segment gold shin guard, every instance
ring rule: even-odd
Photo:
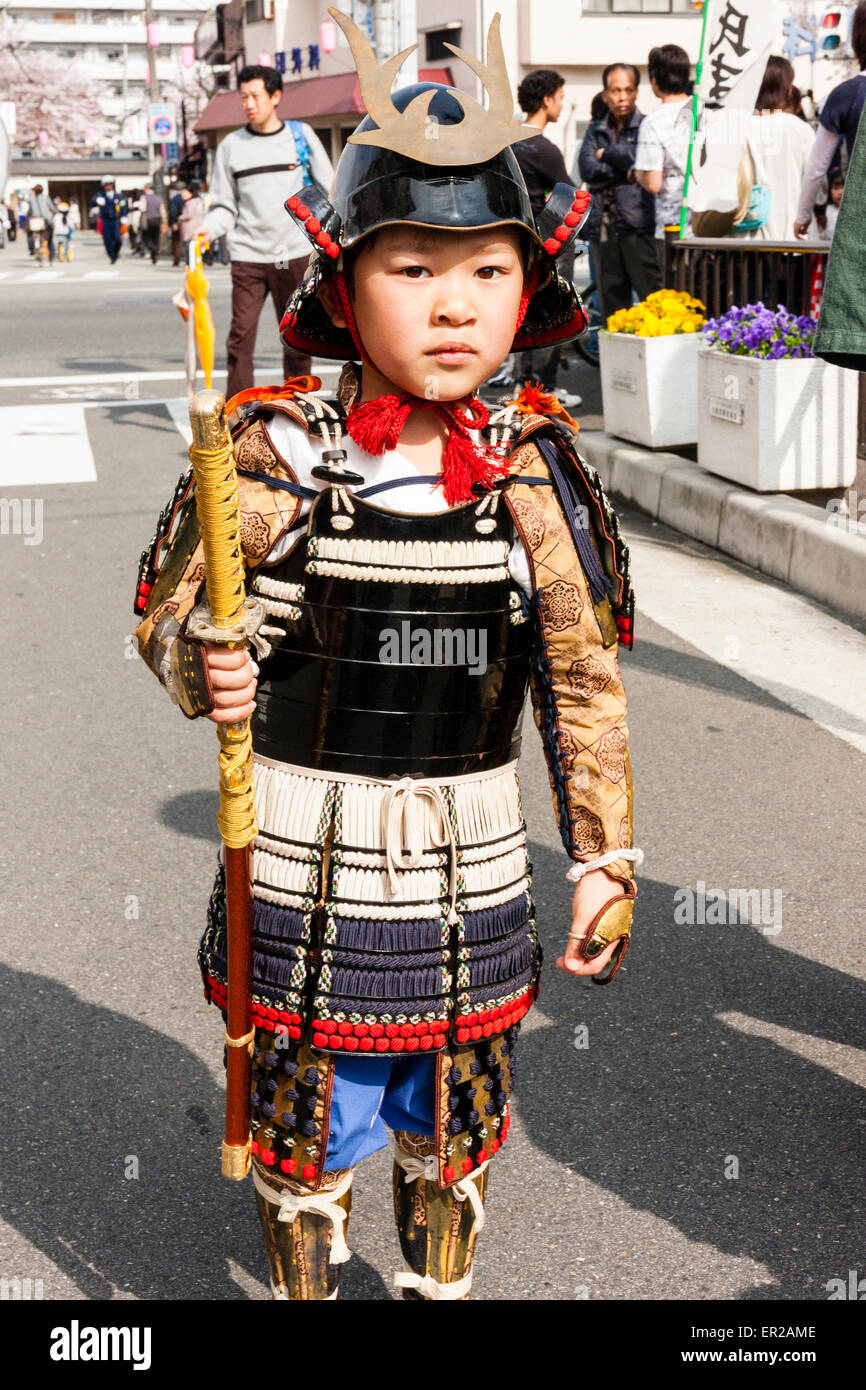
[[[323,1173],[322,1185],[314,1191],[274,1173],[253,1158],[253,1172],[257,1206],[265,1239],[273,1299],[281,1300],[333,1300],[337,1298],[340,1266],[351,1256],[345,1240],[345,1230],[351,1208],[353,1168]]]
[[[467,1177],[442,1190],[437,1184],[434,1140],[425,1136],[399,1131],[395,1133],[395,1160],[393,1172],[393,1189],[395,1216],[402,1251],[408,1268],[395,1276],[395,1284],[402,1289],[404,1299],[429,1301],[470,1299],[471,1271],[475,1240],[484,1223],[483,1205],[487,1186],[487,1163],[483,1164]]]

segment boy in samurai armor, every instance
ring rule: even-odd
[[[528,133],[515,122],[496,16],[485,65],[454,48],[489,88],[489,108],[430,82],[389,93],[403,54],[379,68],[361,30],[332,10],[351,42],[368,112],[342,154],[330,199],[311,186],[285,206],[314,244],[310,266],[280,325],[284,340],[299,350],[346,363],[333,398],[308,379],[244,393],[228,404],[239,482],[247,586],[265,615],[253,639],[257,659],[198,638],[204,571],[190,475],[183,478],[141,566],[138,649],[187,716],[252,723],[258,834],[254,845],[252,1170],[275,1299],[335,1299],[356,1164],[394,1139],[393,1209],[406,1268],[395,1277],[405,1299],[467,1299],[491,1160],[507,1137],[516,1034],[537,993],[541,961],[517,774],[521,715],[528,686],[546,753],[555,808],[575,887],[572,925],[558,967],[605,983],[619,970],[629,937],[634,895],[631,784],[618,640],[631,644],[632,600],[625,547],[595,474],[576,456],[574,422],[520,400],[489,413],[474,394],[512,351],[564,341],[583,330],[584,310],[555,260],[584,220],[589,196],[559,184],[536,220],[511,146]],[[226,1007],[225,887],[219,871],[199,955],[207,999]]]

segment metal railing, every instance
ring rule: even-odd
[[[742,305],[761,301],[773,307],[781,303],[792,313],[809,314],[815,256],[826,257],[830,244],[816,241],[750,241],[730,237],[718,239],[704,238],[670,239],[665,244],[665,286],[689,293],[703,301],[711,318],[719,315],[735,304]]]

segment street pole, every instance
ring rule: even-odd
[[[151,26],[154,22],[152,0],[144,0],[149,78],[149,99],[151,103],[158,103],[160,99],[159,84],[157,71],[156,48],[150,44]],[[161,195],[164,186],[164,180],[161,175],[160,165],[160,177],[157,181],[157,171],[158,167],[155,146],[150,125],[150,114],[148,110],[148,135],[149,169],[150,178],[156,188],[157,182],[163,186],[156,189]]]

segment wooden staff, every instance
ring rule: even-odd
[[[221,1160],[223,1176],[242,1179],[250,1169],[250,1078],[254,1031],[250,1023],[250,997],[252,974],[252,902],[249,846],[257,833],[252,768],[252,743],[248,719],[236,724],[218,724],[220,797],[217,819],[225,848],[227,932],[227,1083],[225,1132]],[[232,445],[226,422],[224,396],[213,390],[205,390],[191,398],[190,414],[193,442],[189,451],[196,482],[195,494],[203,544],[210,625],[200,624],[195,632],[232,649],[245,648],[248,640],[243,621],[245,610],[244,568],[240,540],[240,507]]]

